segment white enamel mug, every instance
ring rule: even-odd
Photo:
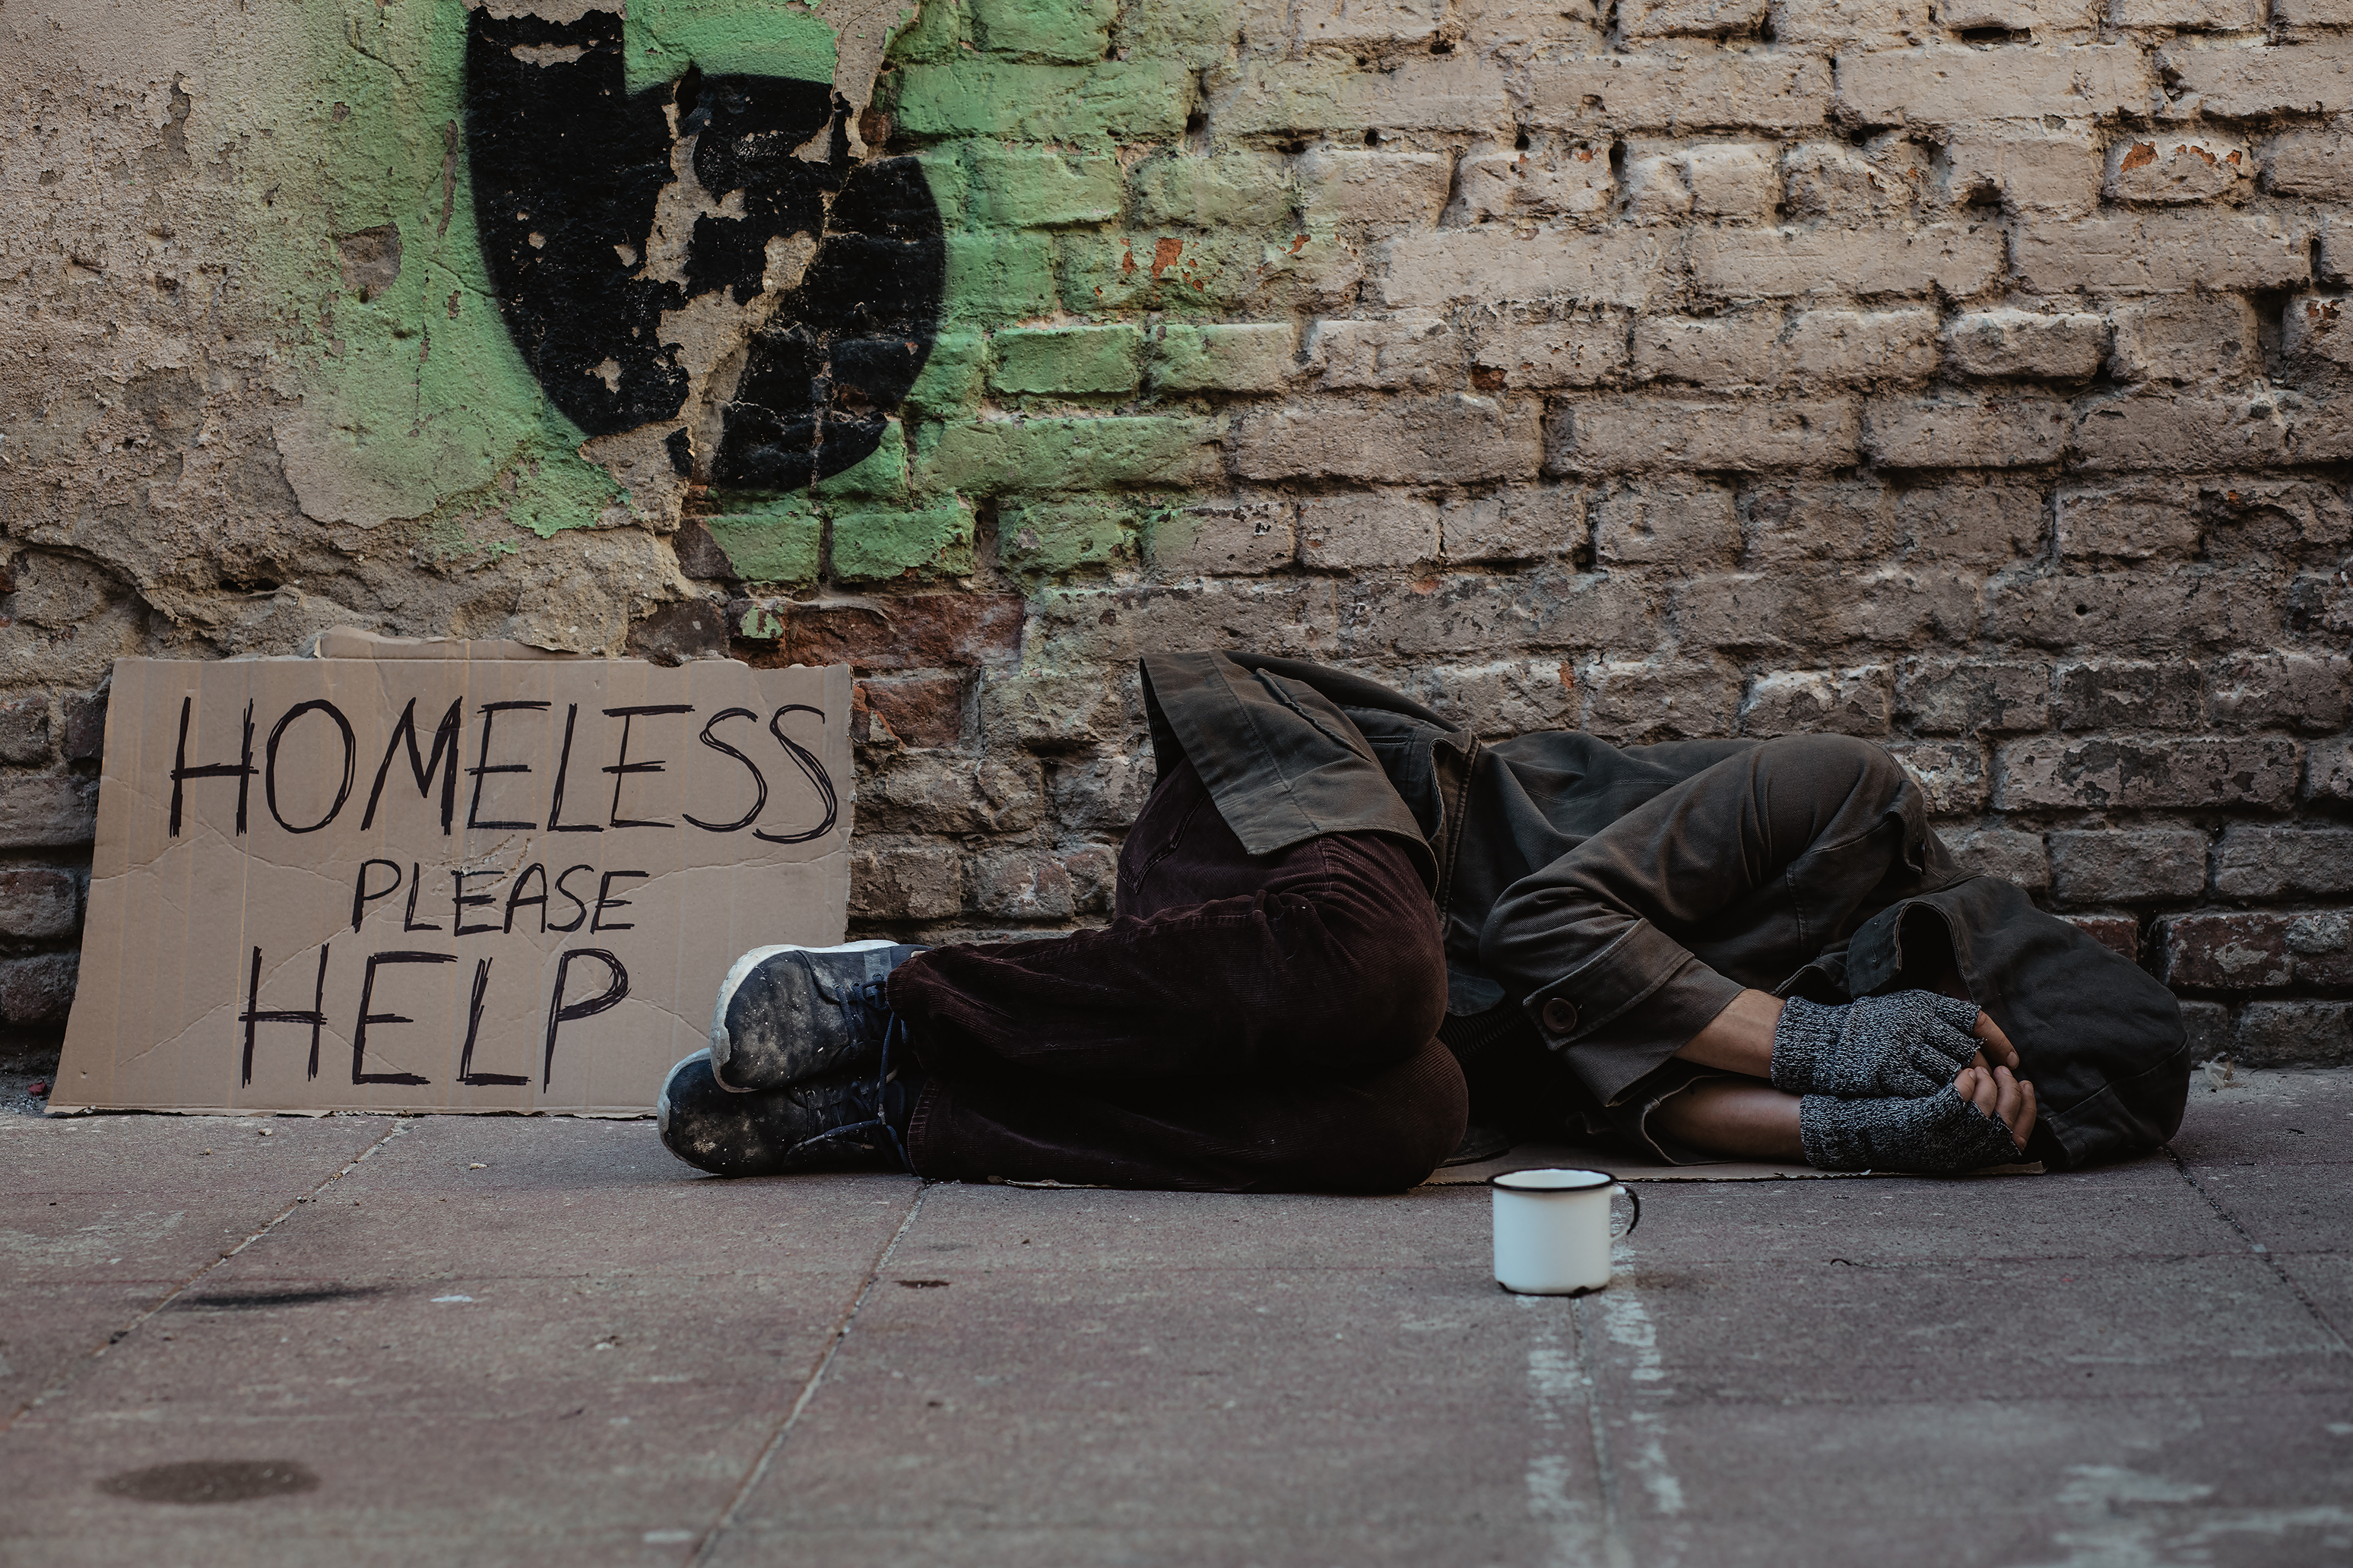
[[[1640,1222],[1640,1197],[1606,1172],[1571,1169],[1529,1169],[1492,1176],[1494,1271],[1498,1283],[1512,1293],[1577,1296],[1607,1287],[1611,1277],[1611,1243],[1616,1235],[1630,1234]],[[1624,1194],[1634,1207],[1624,1232],[1611,1231],[1611,1195]]]

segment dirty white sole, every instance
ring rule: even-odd
[[[724,1022],[734,994],[751,973],[768,959],[783,952],[862,952],[896,945],[887,939],[869,939],[830,946],[814,947],[804,944],[776,944],[756,948],[740,956],[731,966],[719,989],[709,1033],[711,1059],[716,1075],[732,1058],[732,1043]],[[734,1089],[720,1079],[721,1087],[733,1092],[756,1092]]]

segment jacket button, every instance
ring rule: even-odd
[[[1576,1030],[1578,1016],[1576,1007],[1565,998],[1555,997],[1546,1001],[1540,1011],[1544,1027],[1552,1034],[1565,1036]]]

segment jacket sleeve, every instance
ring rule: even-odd
[[[1882,879],[1927,835],[1922,801],[1898,764],[1881,749],[1842,737],[1788,737],[1728,757],[1637,807],[1504,892],[1481,931],[1480,962],[1520,1003],[1546,1041],[1603,1103],[1613,1103],[1700,1033],[1745,987],[1700,960],[1675,934],[1746,930],[1787,953],[1793,970],[1869,911]],[[1800,882],[1822,895],[1794,898]]]

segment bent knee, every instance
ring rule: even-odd
[[[1756,753],[1757,768],[1770,772],[1778,781],[1785,775],[1816,795],[1841,798],[1859,795],[1873,800],[1890,802],[1914,784],[1909,773],[1894,756],[1876,742],[1844,734],[1802,734],[1778,737],[1762,743]]]
[[[1356,1089],[1366,1102],[1345,1162],[1333,1171],[1335,1189],[1368,1194],[1401,1192],[1423,1183],[1461,1144],[1468,1123],[1468,1090],[1458,1062],[1445,1046],[1430,1037],[1409,1058],[1368,1077]]]

